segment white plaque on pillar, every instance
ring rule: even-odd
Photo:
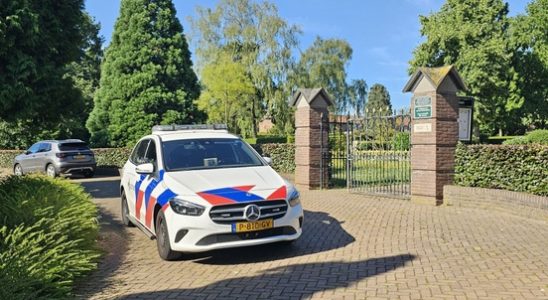
[[[414,124],[413,129],[414,132],[417,133],[427,133],[432,132],[432,124],[430,123],[420,123],[418,124]]]
[[[459,108],[459,116],[458,120],[459,126],[459,140],[464,141],[470,141],[471,139],[472,121],[472,108],[470,107],[463,107]]]

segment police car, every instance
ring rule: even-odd
[[[236,136],[229,133],[224,125],[165,125],[153,127],[152,134],[142,138],[136,145],[123,168],[120,189],[121,195],[122,221],[127,226],[135,225],[151,238],[156,238],[158,251],[161,258],[171,260],[178,258],[181,252],[200,252],[216,249],[246,246],[277,242],[290,242],[297,239],[302,234],[303,211],[296,188],[275,172],[269,165],[270,159],[259,155],[253,148]]]

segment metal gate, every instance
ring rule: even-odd
[[[410,194],[410,130],[411,118],[409,110],[392,111],[387,109],[368,112],[364,117],[344,120],[340,118],[329,122],[329,149],[322,149],[322,168],[328,168],[328,186],[322,187],[346,187],[352,192],[408,198]]]

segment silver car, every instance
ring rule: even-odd
[[[33,145],[23,154],[16,156],[13,167],[14,174],[19,175],[34,172],[45,172],[48,176],[53,177],[60,175],[71,175],[76,173],[80,173],[89,178],[94,176],[96,165],[94,154],[90,149],[85,142],[75,139],[67,140],[51,140],[41,141]]]

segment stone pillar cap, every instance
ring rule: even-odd
[[[324,88],[315,88],[311,89],[299,88],[294,94],[290,102],[290,106],[296,106],[298,103],[301,96],[306,100],[310,107],[314,101],[320,98],[322,98],[326,101],[325,106],[333,106],[333,101],[327,92]],[[318,97],[321,95],[322,97]]]
[[[445,78],[449,77],[452,81],[458,90],[466,91],[467,87],[462,78],[459,74],[456,69],[452,64],[447,66],[430,68],[431,67],[420,67],[411,77],[403,89],[403,92],[413,92],[417,86],[420,81],[425,77],[437,90],[440,86]]]

